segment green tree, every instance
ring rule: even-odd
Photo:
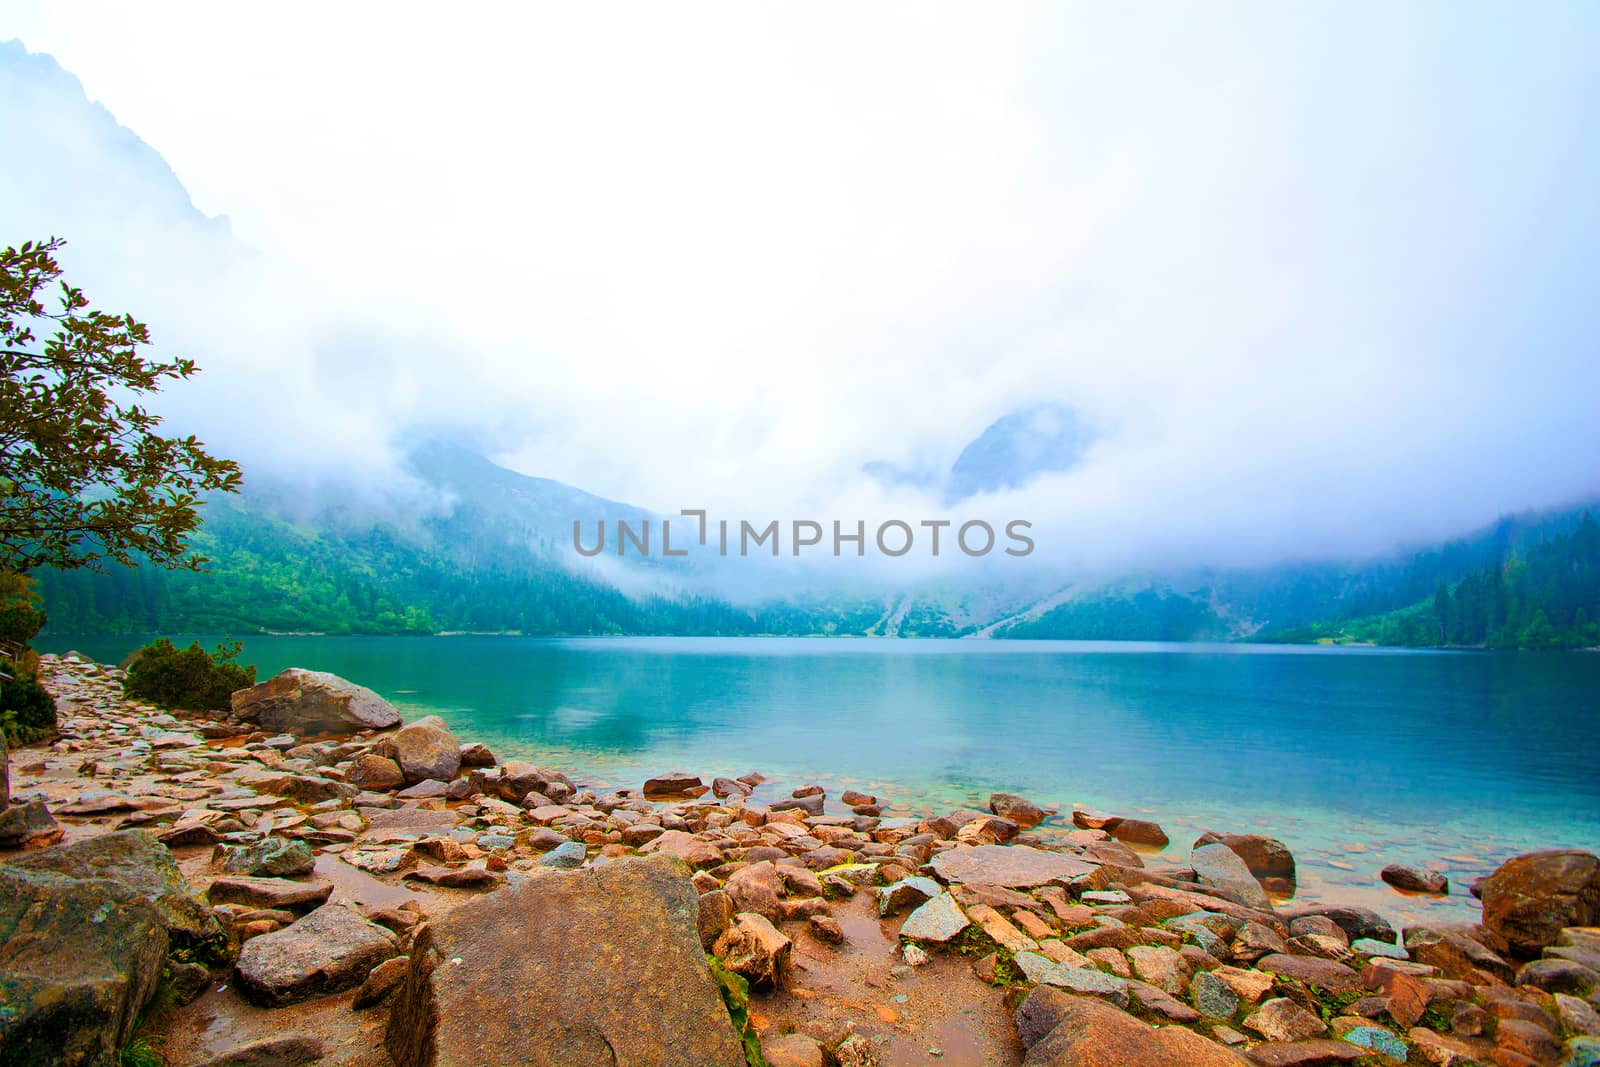
[[[0,251],[0,515],[0,570],[21,573],[37,567],[96,568],[101,559],[130,564],[140,559],[165,567],[197,569],[206,561],[192,550],[188,539],[198,525],[197,507],[204,492],[237,490],[241,477],[236,463],[211,456],[194,437],[163,437],[157,432],[162,420],[137,402],[141,395],[157,392],[166,381],[190,378],[197,370],[192,359],[152,359],[140,350],[151,342],[147,327],[132,317],[92,310],[84,293],[63,281],[55,255],[65,243],[56,238]]]

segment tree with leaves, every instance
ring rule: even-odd
[[[159,391],[166,381],[190,378],[197,371],[193,359],[154,359],[142,350],[151,343],[148,328],[130,316],[92,310],[82,291],[64,282],[55,255],[66,242],[56,238],[0,250],[0,547],[0,570],[21,573],[40,567],[101,569],[103,559],[130,565],[143,560],[168,568],[199,569],[205,561],[192,550],[188,539],[199,524],[197,508],[206,492],[236,492],[241,476],[236,463],[211,456],[195,437],[161,437],[161,419],[139,403],[139,397]]]

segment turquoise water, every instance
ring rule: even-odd
[[[707,775],[760,770],[788,785],[803,780],[865,789],[906,810],[982,804],[992,790],[1010,790],[1066,808],[1076,803],[1158,818],[1175,840],[1164,858],[1179,862],[1198,828],[1268,832],[1287,841],[1301,863],[1300,899],[1357,899],[1395,916],[1470,912],[1466,884],[1509,855],[1536,848],[1600,846],[1600,654],[1456,653],[1298,647],[1074,642],[627,638],[607,639],[270,637],[247,639],[245,655],[265,677],[288,665],[329,670],[376,689],[412,714],[438,712],[462,738],[487,742],[499,753],[564,765],[578,778],[610,785],[636,784],[651,771],[681,769]],[[1402,897],[1375,881],[1378,868],[1395,859],[1439,865],[1452,875],[1453,896],[1445,903]],[[114,662],[139,643],[137,639],[59,639],[53,644]]]

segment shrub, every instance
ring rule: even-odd
[[[47,736],[54,731],[56,724],[56,707],[50,694],[32,678],[22,676],[9,660],[0,660],[0,673],[9,677],[0,678],[0,727],[9,745],[27,744]]]
[[[225,641],[219,644],[214,654],[207,653],[197,641],[181,651],[170,640],[163,638],[141,648],[129,661],[123,689],[129,696],[149,701],[164,707],[197,710],[221,710],[228,706],[231,692],[255,684],[255,666],[243,667],[234,662],[241,648],[240,643]]]

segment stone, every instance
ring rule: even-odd
[[[1564,1046],[1565,1055],[1559,1067],[1600,1067],[1600,1038],[1576,1036],[1569,1039]]]
[[[1388,884],[1403,891],[1437,895],[1448,894],[1448,878],[1441,872],[1435,869],[1427,869],[1407,864],[1393,863],[1384,867],[1380,872],[1380,878]]]
[[[1243,860],[1251,874],[1259,880],[1276,879],[1293,882],[1296,877],[1296,864],[1292,853],[1282,841],[1267,836],[1254,834],[1217,834],[1209,831],[1196,840],[1194,848],[1213,843],[1223,843]]]
[[[723,856],[720,850],[701,838],[681,830],[666,830],[640,848],[641,854],[650,855],[661,853],[675,856],[696,868],[717,866],[723,862]]]
[[[880,1061],[869,1039],[862,1034],[856,1033],[848,1036],[833,1049],[832,1058],[837,1067],[880,1067]]]
[[[724,890],[716,889],[700,893],[698,900],[697,927],[702,943],[709,952],[731,923],[736,910],[729,895]]]
[[[1395,1060],[1404,1061],[1408,1058],[1405,1044],[1391,1031],[1383,1027],[1371,1025],[1354,1026],[1341,1035],[1341,1040]]]
[[[460,749],[460,764],[462,768],[481,768],[492,767],[497,764],[496,756],[488,747],[481,743],[474,742],[462,745]]]
[[[350,733],[362,730],[381,730],[400,725],[401,715],[394,707],[371,690],[328,673],[289,668],[263,683],[233,693],[231,699],[232,714],[237,719],[259,723],[262,729],[274,733],[286,732],[299,736],[323,733]]]
[[[222,928],[204,901],[194,891],[166,847],[138,829],[111,833],[25,854],[11,861],[11,866],[25,870],[47,871],[73,878],[111,880],[151,906],[176,947],[207,951],[222,939]]]
[[[1184,990],[1184,971],[1181,957],[1177,951],[1163,946],[1149,946],[1141,945],[1129,949],[1126,954],[1130,961],[1134,972],[1141,979],[1169,994],[1181,994]]]
[[[197,1067],[299,1067],[321,1061],[325,1054],[324,1042],[317,1035],[300,1033],[263,1039],[239,1046],[205,1061]]]
[[[0,1063],[114,1065],[159,981],[170,941],[155,906],[107,878],[76,878],[51,871],[0,865],[0,1044]]]
[[[743,1067],[745,1056],[709,970],[696,926],[697,898],[685,864],[666,856],[645,859],[624,857],[593,868],[542,875],[463,903],[430,920],[415,936],[405,980],[393,996],[385,1044],[398,1067],[475,1067],[487,1063],[562,1064],[694,1064],[698,1067]]]
[[[1257,1033],[1270,1042],[1292,1042],[1315,1036],[1327,1032],[1327,1026],[1323,1021],[1285,996],[1264,1001],[1244,1022],[1244,1027]]]
[[[1156,848],[1164,848],[1169,842],[1168,836],[1158,824],[1152,821],[1130,818],[1122,818],[1113,826],[1107,828],[1112,835],[1119,840],[1133,844],[1140,844]]]
[[[989,801],[989,810],[995,814],[1014,823],[1022,829],[1031,829],[1043,821],[1051,813],[1017,794],[1000,792],[991,794]]]
[[[1075,857],[1022,845],[978,845],[952,848],[934,855],[930,863],[937,876],[947,883],[978,883],[1016,889],[1028,889],[1090,873],[1095,867]]]
[[[724,886],[737,912],[755,912],[774,922],[780,921],[783,914],[780,899],[784,894],[784,884],[776,867],[769,861],[762,861],[739,869],[728,878]]]
[[[396,956],[382,962],[372,969],[360,987],[352,1003],[352,1008],[359,1010],[382,1003],[404,979],[409,967],[409,958],[405,956]]]
[[[1342,1041],[1329,1039],[1312,1039],[1285,1043],[1267,1043],[1251,1047],[1246,1054],[1249,1061],[1262,1067],[1326,1067],[1360,1060],[1367,1055],[1362,1049]]]
[[[1196,847],[1191,853],[1190,864],[1202,884],[1231,890],[1239,895],[1241,902],[1250,907],[1269,912],[1272,906],[1269,897],[1241,857],[1225,844],[1218,842]]]
[[[1575,850],[1556,850],[1525,854],[1507,861],[1479,884],[1484,925],[1506,940],[1514,952],[1523,956],[1536,956],[1542,948],[1554,943],[1563,927],[1600,924],[1600,861],[1594,854]]]
[[[542,855],[537,862],[540,866],[564,869],[571,869],[581,867],[587,858],[587,851],[585,845],[576,841],[567,841]]]
[[[1558,992],[1586,996],[1600,987],[1600,973],[1572,960],[1557,958],[1547,958],[1529,962],[1516,973],[1517,986],[1533,986],[1551,993]]]
[[[1072,996],[1048,987],[1038,987],[1017,1008],[1018,1034],[1040,1034],[1029,1046],[1023,1067],[1118,1067],[1138,1065],[1182,1064],[1186,1067],[1238,1067],[1242,1062],[1234,1053],[1181,1026],[1152,1027],[1112,1005],[1088,997]],[[1037,1001],[1046,997],[1052,1001],[1040,1007]]]
[[[769,1067],[824,1067],[825,1063],[823,1046],[816,1039],[800,1033],[778,1035],[762,1041],[761,1046],[762,1055]]]
[[[1131,1004],[1129,982],[1121,977],[1091,968],[1082,968],[1057,963],[1036,952],[1023,951],[1013,955],[1013,961],[1028,981],[1053,986],[1076,993],[1101,997],[1123,1009]]]
[[[235,903],[254,907],[293,910],[303,910],[322,904],[331,894],[333,887],[330,881],[305,882],[276,878],[224,875],[213,880],[205,895],[211,904]]]
[[[948,942],[968,927],[971,922],[948,893],[941,893],[925,901],[911,913],[900,928],[899,937],[920,941],[942,943]]]
[[[712,781],[711,788],[713,795],[719,798],[742,797],[750,796],[754,788],[736,779],[724,777],[717,777]]]
[[[1389,943],[1367,938],[1362,938],[1348,944],[1348,948],[1356,954],[1371,957],[1379,957],[1402,960],[1411,959],[1410,953],[1405,948]]]
[[[1192,1003],[1204,1016],[1215,1019],[1230,1019],[1238,1010],[1240,1003],[1239,996],[1227,982],[1211,973],[1202,971],[1196,974],[1190,982],[1189,995]]]
[[[23,849],[41,847],[60,841],[64,835],[64,829],[57,823],[43,798],[11,805],[0,812],[0,848],[11,849]]]
[[[297,877],[311,874],[314,868],[315,858],[309,845],[304,841],[273,837],[268,837],[257,842],[242,846],[224,846],[223,873],[273,877]]]
[[[1502,1019],[1495,1030],[1495,1042],[1498,1049],[1519,1054],[1531,1062],[1537,1064],[1553,1062],[1560,1053],[1560,1042],[1544,1024],[1520,1019]]]
[[[673,771],[657,775],[644,781],[642,793],[646,799],[651,799],[701,795],[704,791],[704,785],[700,777],[679,771]]]
[[[461,867],[431,866],[417,869],[406,874],[403,878],[448,888],[482,888],[499,884],[504,876],[487,868],[486,861],[478,860]]]
[[[817,793],[804,796],[786,798],[775,802],[769,806],[772,812],[777,812],[791,810],[803,811],[811,815],[819,816],[823,814],[825,806],[825,798],[823,794]]]
[[[1337,905],[1326,905],[1285,912],[1283,917],[1291,923],[1301,918],[1315,916],[1329,919],[1339,926],[1349,940],[1365,938],[1391,942],[1397,941],[1397,935],[1387,920],[1370,909],[1355,906]]]
[[[1244,969],[1225,965],[1215,968],[1208,973],[1228,985],[1243,1002],[1256,1003],[1273,988],[1274,982],[1273,976],[1258,970]]]
[[[844,934],[842,928],[836,919],[829,915],[823,914],[810,915],[807,921],[811,933],[817,940],[828,944],[837,945],[844,942]]]
[[[460,770],[460,746],[443,719],[437,716],[428,716],[399,728],[389,739],[392,749],[392,757],[400,768],[408,784],[430,779],[449,783]]]
[[[781,984],[788,969],[792,942],[764,917],[753,912],[737,913],[728,928],[719,938],[713,950],[728,969],[744,977],[753,988],[775,988]]]
[[[1600,1014],[1592,1004],[1565,993],[1556,993],[1554,998],[1560,1023],[1566,1032],[1600,1038]]]
[[[392,759],[369,752],[356,758],[346,773],[345,781],[362,789],[381,791],[397,789],[405,784],[405,778],[398,764]]]
[[[1338,962],[1314,957],[1283,954],[1271,954],[1257,961],[1256,966],[1259,970],[1294,978],[1304,982],[1308,985],[1336,994],[1354,992],[1362,988],[1360,976],[1354,970]]]
[[[250,1000],[278,1007],[319,995],[334,993],[361,985],[375,966],[397,954],[401,944],[392,932],[366,919],[353,908],[340,904],[324,904],[288,927],[252,938],[242,947],[233,973],[241,990]]]

